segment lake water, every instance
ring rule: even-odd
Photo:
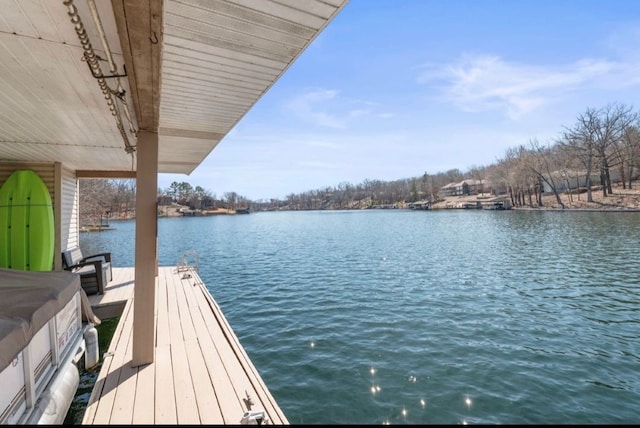
[[[159,264],[176,266],[182,253],[195,249],[199,256],[199,273],[290,422],[297,424],[613,424],[640,423],[640,213],[552,212],[449,210],[437,211],[371,210],[363,211],[269,212],[246,215],[158,219]],[[133,266],[135,221],[112,221],[113,231],[81,234],[83,253],[111,251],[114,266]]]

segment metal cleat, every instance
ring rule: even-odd
[[[268,425],[268,419],[267,419],[264,411],[248,411],[244,413],[244,414],[241,420],[241,425]]]

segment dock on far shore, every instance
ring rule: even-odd
[[[81,232],[100,232],[109,230],[113,230],[115,228],[108,226],[110,225],[103,226],[105,225],[84,225],[86,226],[81,226],[79,230]]]

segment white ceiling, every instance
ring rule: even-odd
[[[346,0],[165,0],[163,4],[163,33],[161,37],[159,128],[159,172],[190,174],[345,5]],[[135,171],[135,159],[125,151],[124,141],[98,83],[83,60],[83,49],[63,0],[0,0],[0,161],[58,161],[73,169],[103,171]],[[125,74],[124,59],[110,0],[95,0],[106,38],[119,74]],[[93,49],[103,59],[107,58],[86,0],[73,0]],[[120,78],[134,129],[138,129],[128,78]],[[120,109],[124,132],[131,144],[135,145],[135,133],[130,133],[122,103],[116,102]],[[109,62],[99,61],[103,75],[111,75]],[[115,88],[117,78],[105,79],[110,88]]]

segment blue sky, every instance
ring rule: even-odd
[[[159,174],[158,186],[166,189],[174,180],[200,186],[219,196],[232,191],[253,200],[275,198],[284,199],[289,194],[335,186],[345,181],[356,185],[367,179],[388,181],[444,171],[492,164],[509,149],[536,139],[542,143],[553,142],[565,127],[574,126],[577,116],[588,108],[599,108],[616,101],[638,109],[640,94],[640,1],[604,0],[352,0],[191,175]]]

